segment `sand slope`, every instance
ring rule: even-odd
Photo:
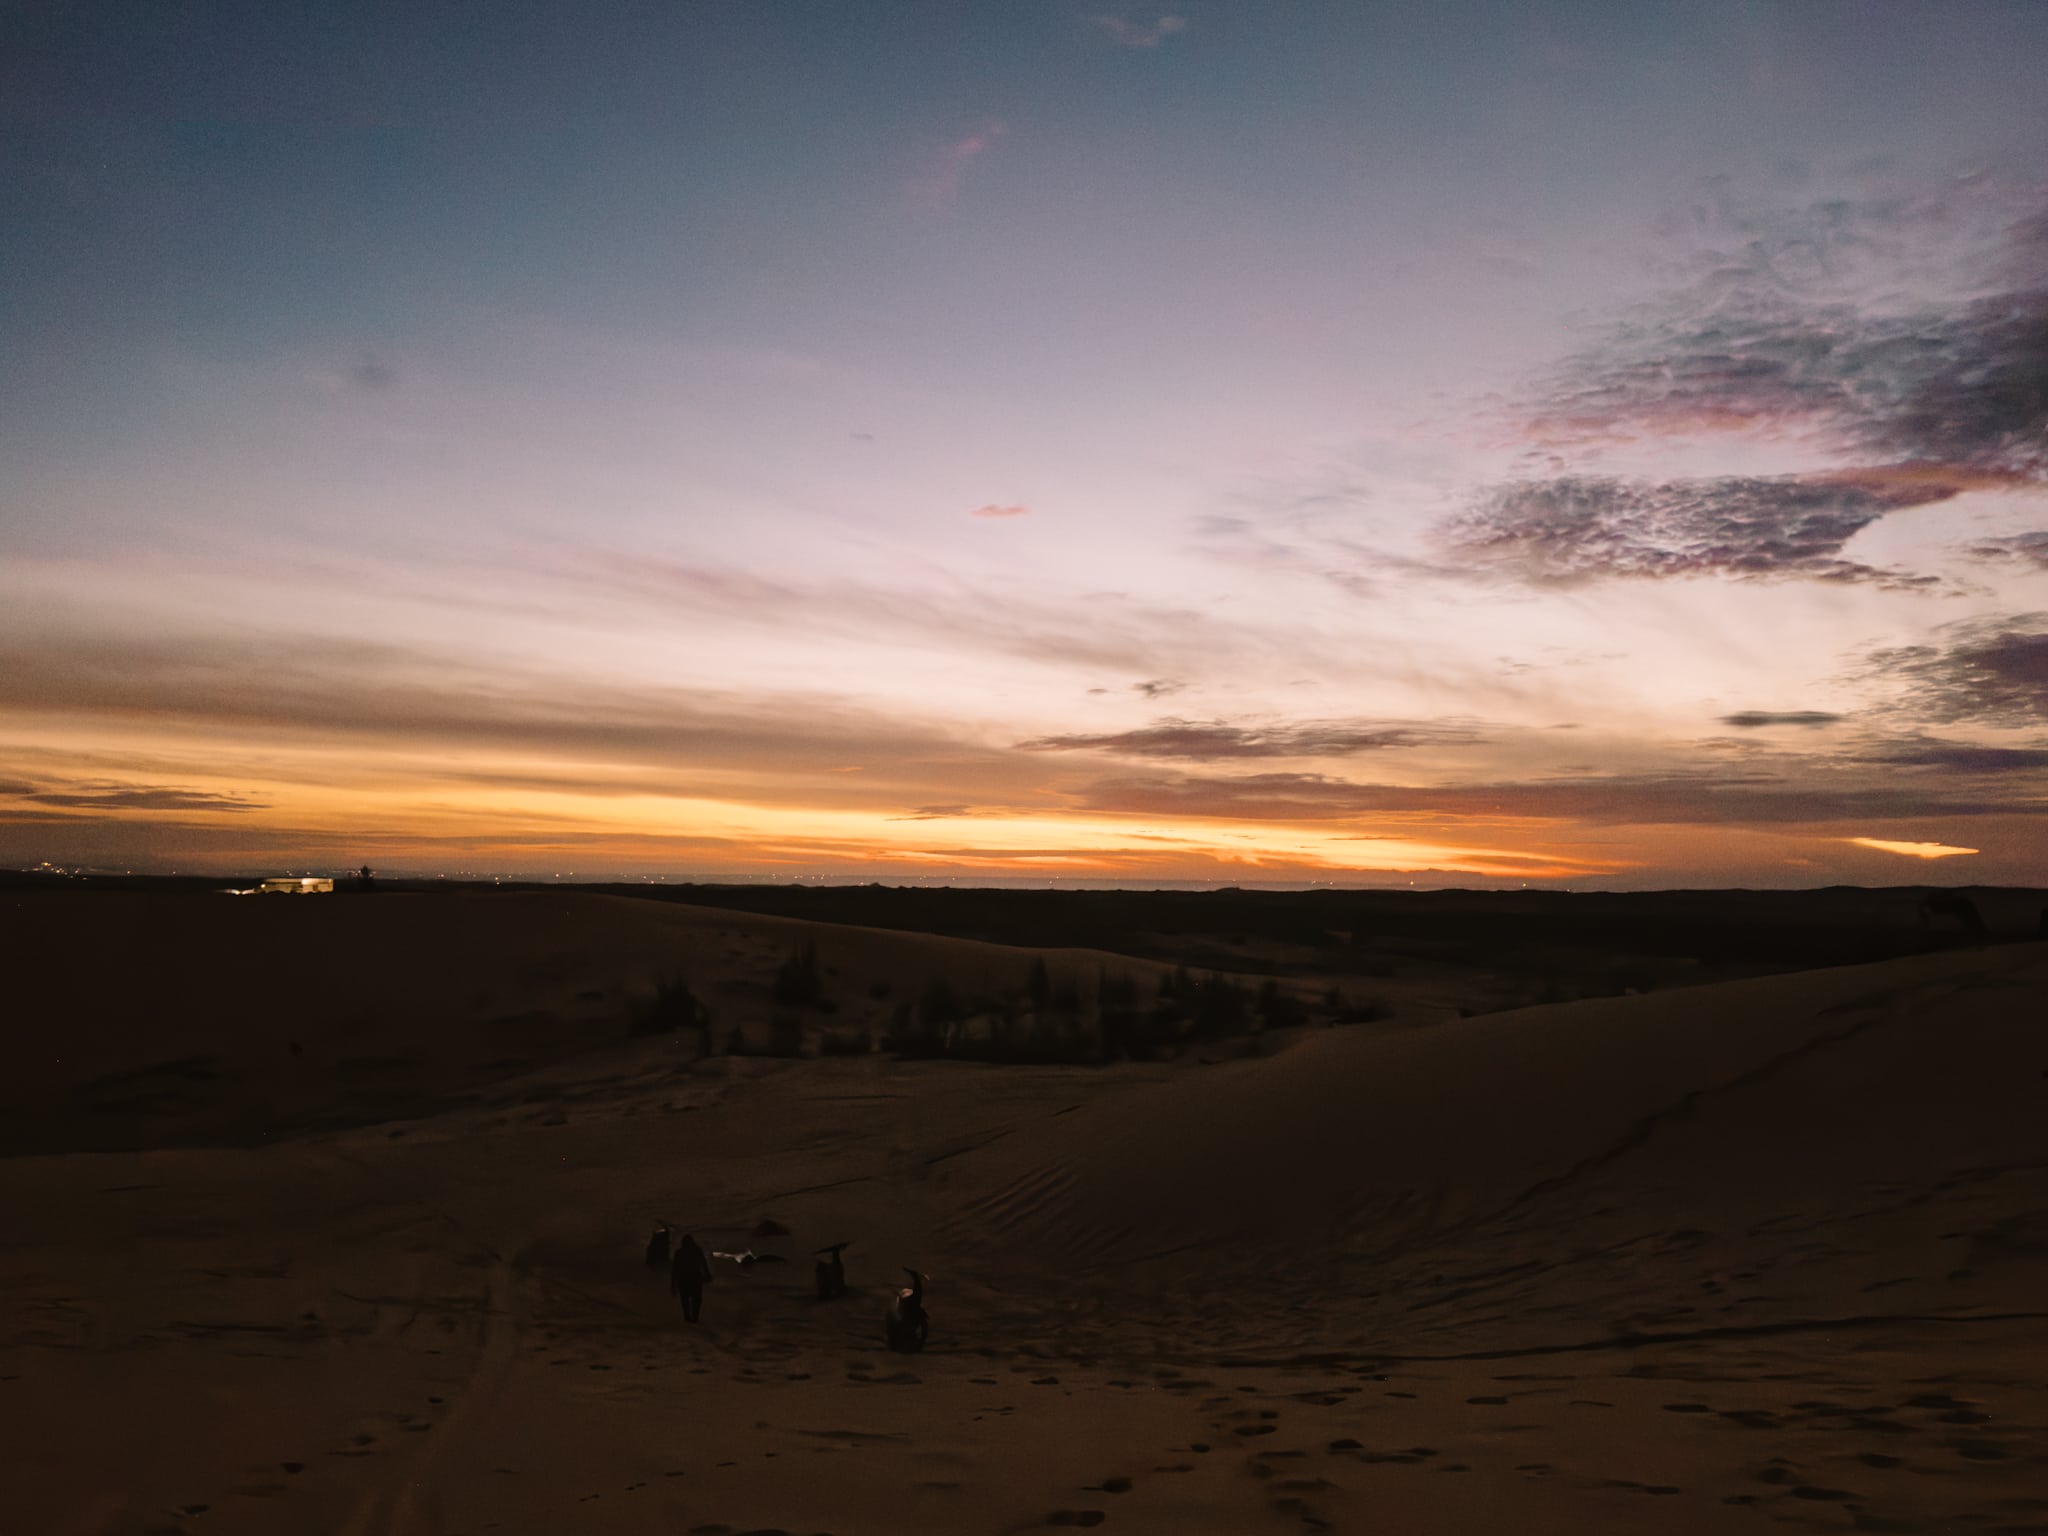
[[[1026,1069],[860,1059],[676,1061],[667,1041],[614,1045],[493,1084],[437,1117],[232,1149],[83,1153],[1,1160],[0,1427],[15,1461],[7,1529],[90,1532],[333,1531],[1001,1532],[1100,1526],[1116,1531],[2048,1530],[2048,947],[2024,945],[1396,1030],[1329,1031],[1270,1058],[1220,1065]],[[637,1260],[643,1220],[657,1213],[793,1261],[721,1273],[693,1330]],[[878,1349],[876,1319],[893,1265],[916,1261],[933,1272],[934,1345],[913,1359]],[[828,1306],[809,1298],[808,1247],[848,1236],[856,1296]]]

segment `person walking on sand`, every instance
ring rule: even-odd
[[[889,1348],[903,1352],[914,1352],[923,1348],[928,1335],[929,1321],[923,1302],[926,1277],[914,1268],[905,1267],[912,1284],[898,1289],[885,1316],[885,1335]]]
[[[820,1301],[828,1301],[846,1293],[847,1285],[842,1254],[851,1242],[841,1242],[814,1251],[818,1257],[814,1265],[814,1275],[817,1295]]]
[[[645,1261],[650,1269],[665,1269],[669,1267],[671,1256],[672,1233],[668,1223],[658,1222],[647,1243]]]
[[[711,1277],[711,1265],[708,1257],[692,1234],[684,1233],[677,1242],[670,1268],[671,1290],[680,1297],[686,1322],[696,1323],[700,1317],[704,1286]]]

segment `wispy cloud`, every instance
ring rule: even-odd
[[[639,603],[653,616],[679,613],[773,627],[799,622],[807,633],[879,642],[975,649],[1041,663],[1066,663],[1141,677],[1200,672],[1219,657],[1286,646],[1305,659],[1311,647],[1281,626],[1254,626],[1190,605],[1103,595],[1073,596],[943,582],[916,587],[871,585],[846,579],[808,580],[761,577],[742,570],[605,550],[552,555],[543,576],[549,584]]]
[[[2048,722],[2048,612],[1977,619],[1943,627],[1933,642],[1871,651],[1860,670],[1863,678],[1897,690],[1887,710],[1915,721],[1948,724],[1966,722],[2005,727],[2036,727]]]
[[[1154,49],[1168,39],[1187,31],[1187,19],[1177,14],[1164,14],[1149,22],[1135,22],[1119,16],[1103,14],[1089,16],[1088,22],[1097,32],[1123,47],[1139,49]]]
[[[761,695],[619,683],[498,666],[371,643],[254,633],[167,636],[148,642],[70,640],[45,646],[0,646],[0,716],[97,719],[130,727],[201,729],[222,744],[254,731],[281,742],[376,742],[403,749],[512,754],[559,763],[545,788],[587,787],[606,770],[631,770],[629,782],[672,792],[709,772],[756,780],[761,793],[856,763],[872,765],[868,774],[836,778],[855,795],[901,804],[906,788],[939,799],[963,771],[995,784],[1030,776],[1013,754],[974,746],[946,729],[818,694]],[[65,787],[51,804],[120,803],[87,796],[184,793],[110,784]],[[226,808],[211,800],[182,808]]]
[[[971,168],[1008,130],[1001,121],[991,120],[957,138],[938,152],[924,171],[910,179],[905,186],[914,202],[929,208],[944,207],[958,199]]]
[[[1474,741],[1477,734],[1468,727],[1431,724],[1324,721],[1259,726],[1169,718],[1151,726],[1118,733],[1054,735],[1020,743],[1020,750],[1039,752],[1098,751],[1127,756],[1195,761],[1264,758],[1309,758]]]
[[[1029,515],[1032,509],[1023,504],[999,504],[989,503],[972,509],[970,516],[987,519],[1006,519]]]
[[[1184,690],[1188,684],[1181,681],[1169,679],[1150,679],[1131,684],[1131,689],[1149,699],[1158,699],[1171,696]]]
[[[1977,558],[1989,561],[2012,562],[2048,571],[2048,530],[1983,540],[1969,546],[1966,552]]]

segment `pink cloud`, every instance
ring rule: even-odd
[[[1029,515],[1031,508],[1021,504],[1004,505],[994,504],[986,504],[972,510],[971,516],[990,519],[1011,518]]]
[[[906,186],[915,202],[928,207],[948,205],[958,197],[970,166],[1007,132],[1006,126],[999,121],[992,120],[944,148],[928,173],[911,179]]]

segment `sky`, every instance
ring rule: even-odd
[[[111,3],[0,8],[0,865],[820,878],[1646,887],[2048,882],[2048,26],[2033,0],[1566,3],[786,3]]]

